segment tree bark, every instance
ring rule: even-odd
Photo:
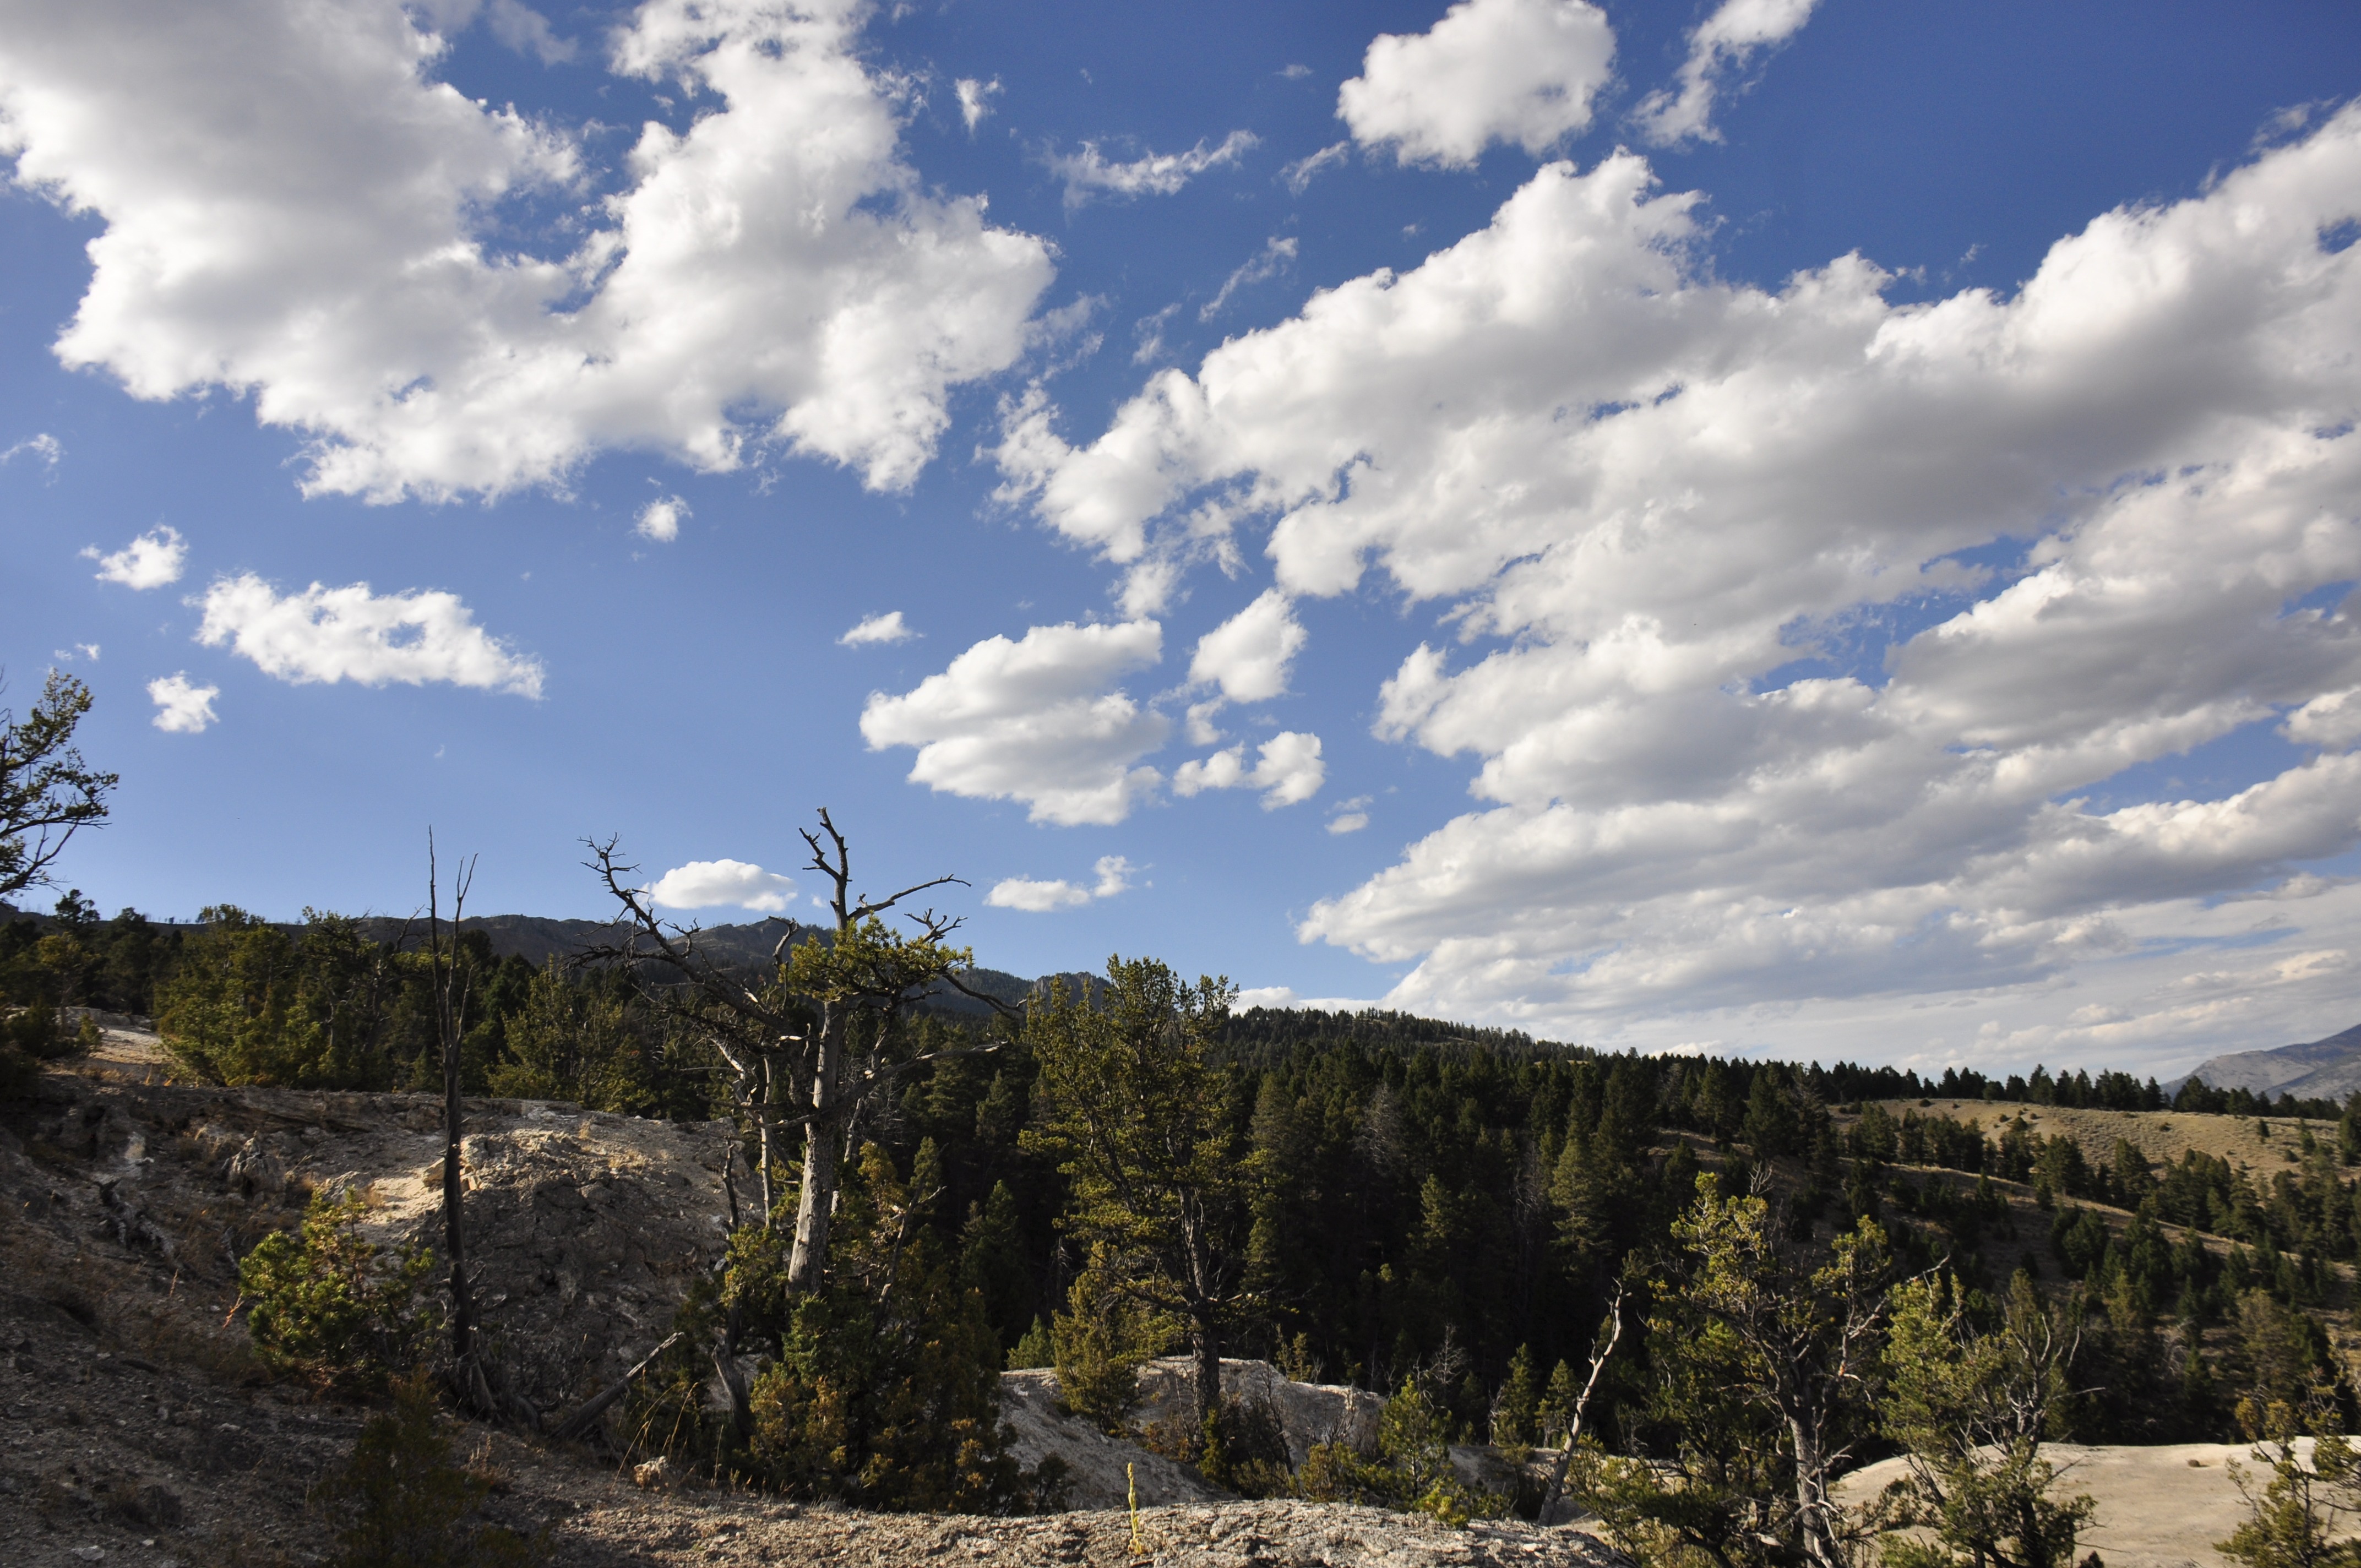
[[[803,1294],[819,1287],[825,1264],[838,1183],[841,1137],[840,1079],[842,1060],[844,1021],[839,1009],[831,1006],[824,1011],[813,1083],[813,1117],[807,1126],[803,1175],[787,1284],[790,1290]]]
[[[1604,1343],[1594,1350],[1587,1380],[1568,1417],[1564,1444],[1535,1519],[1545,1526],[1563,1494],[1591,1398],[1620,1338],[1626,1287],[1619,1279],[1609,1307],[1609,1332]]]
[[[447,956],[440,941],[439,877],[433,836],[430,828],[430,959],[433,972],[436,1028],[443,1057],[445,1145],[442,1185],[443,1215],[451,1304],[450,1321],[453,1378],[462,1398],[483,1407],[484,1415],[496,1413],[482,1369],[476,1365],[476,1312],[467,1269],[464,1220],[462,1053],[466,996],[457,971],[456,938],[474,862],[463,863],[455,881],[454,943]]]
[[[1200,1422],[1210,1413],[1217,1414],[1222,1407],[1221,1347],[1217,1331],[1212,1322],[1201,1319],[1195,1324],[1192,1335],[1196,1362],[1195,1375]]]
[[[1789,1418],[1796,1467],[1795,1486],[1798,1508],[1798,1531],[1801,1545],[1817,1568],[1848,1568],[1841,1547],[1830,1528],[1831,1506],[1828,1497],[1826,1467],[1817,1435],[1802,1420]]]

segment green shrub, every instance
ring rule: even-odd
[[[329,1568],[511,1568],[545,1563],[551,1554],[544,1532],[528,1539],[500,1526],[473,1521],[491,1486],[490,1480],[453,1461],[448,1427],[437,1409],[430,1379],[420,1375],[394,1382],[394,1408],[367,1422],[345,1467],[313,1490],[312,1499],[337,1530]]]
[[[1107,1265],[1103,1246],[1093,1246],[1090,1266],[1075,1280],[1069,1290],[1069,1310],[1054,1314],[1050,1331],[1061,1406],[1111,1433],[1124,1432],[1139,1398],[1138,1368],[1157,1353],[1166,1337],[1137,1302],[1116,1293],[1108,1284],[1115,1271]]]
[[[357,1228],[366,1206],[357,1193],[340,1200],[316,1195],[298,1233],[279,1233],[262,1240],[239,1265],[240,1289],[249,1305],[248,1331],[258,1356],[272,1370],[296,1375],[321,1387],[353,1391],[373,1391],[420,1365],[434,1338],[439,1315],[433,1299],[421,1291],[434,1266],[434,1253],[415,1240],[393,1255],[362,1238]]]
[[[0,1043],[34,1060],[58,1059],[71,1054],[79,1042],[60,1029],[57,1008],[43,1002],[19,1008],[0,1025]]]
[[[1456,1528],[1475,1518],[1498,1518],[1507,1512],[1510,1498],[1466,1486],[1450,1464],[1445,1418],[1413,1379],[1389,1400],[1379,1420],[1378,1458],[1366,1458],[1342,1444],[1315,1445],[1296,1477],[1297,1495],[1316,1501],[1363,1503],[1424,1513]]]
[[[1281,1420],[1269,1400],[1226,1398],[1214,1422],[1208,1423],[1196,1417],[1193,1398],[1134,1435],[1153,1453],[1197,1466],[1207,1481],[1251,1498],[1279,1497],[1295,1495],[1295,1479]]]
[[[1008,1354],[1007,1369],[1012,1371],[1054,1367],[1056,1354],[1054,1342],[1048,1325],[1038,1314],[1029,1327]]]
[[[746,1226],[733,1235],[720,1288],[695,1288],[675,1321],[685,1337],[643,1379],[626,1420],[634,1447],[692,1458],[718,1476],[795,1496],[836,1498],[871,1508],[1003,1514],[1057,1505],[1063,1466],[1027,1475],[1005,1452],[1007,1431],[999,1421],[998,1344],[979,1290],[963,1284],[950,1248],[928,1222],[927,1199],[943,1185],[932,1142],[921,1146],[911,1179],[904,1184],[884,1149],[866,1145],[840,1187],[824,1286],[804,1296],[786,1291],[787,1239],[764,1227]],[[739,1349],[764,1362],[747,1387],[747,1425],[704,1409],[718,1343],[734,1321]]]

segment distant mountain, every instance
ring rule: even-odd
[[[2228,1054],[2207,1059],[2188,1075],[2217,1089],[2243,1088],[2257,1094],[2341,1101],[2361,1087],[2361,1025],[2320,1040],[2271,1049]]]
[[[463,930],[485,934],[497,959],[515,955],[538,967],[553,957],[562,962],[602,946],[621,944],[631,932],[628,924],[509,915],[465,919]],[[698,952],[727,966],[768,961],[785,938],[829,940],[829,928],[776,916],[752,923],[699,927],[694,934]],[[1010,1003],[1020,1003],[1038,987],[1063,977],[1071,987],[1093,992],[1104,981],[1077,974],[1027,979],[1003,971],[978,968],[961,977],[970,988]],[[988,1005],[943,986],[927,1002],[940,1013],[984,1017],[992,1012]],[[363,927],[374,939],[390,940],[401,931],[403,921],[383,916],[366,919]],[[412,922],[412,938],[418,937],[420,922]]]

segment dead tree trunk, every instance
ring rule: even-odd
[[[443,1223],[449,1289],[452,1378],[462,1400],[489,1415],[497,1408],[476,1352],[476,1311],[467,1255],[464,1207],[462,1056],[467,982],[461,974],[456,942],[474,868],[472,857],[456,871],[454,888],[454,935],[447,953],[441,936],[439,915],[439,875],[433,836],[430,828],[430,950],[435,1021],[444,1072],[445,1153],[442,1179]]]
[[[1592,1354],[1587,1378],[1569,1414],[1564,1444],[1536,1518],[1537,1522],[1546,1525],[1562,1496],[1590,1399],[1617,1345],[1621,1332],[1625,1287],[1619,1279],[1609,1303],[1606,1337]]]
[[[862,1104],[927,1061],[996,1049],[996,1045],[939,1050],[888,1060],[893,1020],[909,999],[940,984],[989,1005],[1006,1020],[1022,1018],[1020,1010],[965,984],[959,975],[972,964],[969,952],[947,945],[961,921],[928,912],[905,916],[917,929],[909,936],[884,931],[878,918],[917,893],[962,881],[951,876],[933,878],[882,898],[851,894],[847,842],[822,809],[819,832],[803,831],[816,870],[832,884],[830,939],[794,948],[795,927],[774,951],[772,981],[757,984],[710,961],[697,949],[697,933],[659,921],[645,890],[626,881],[639,870],[618,861],[614,840],[591,841],[592,868],[624,911],[634,933],[628,943],[597,950],[594,956],[624,965],[661,964],[686,984],[644,989],[642,994],[702,1034],[736,1074],[738,1110],[750,1121],[759,1161],[757,1183],[764,1226],[776,1226],[773,1169],[786,1128],[803,1127],[806,1146],[787,1287],[797,1293],[817,1288],[824,1277],[843,1154]],[[857,1060],[852,1031],[874,1022],[878,1031],[864,1058]]]
[[[821,1281],[838,1188],[842,1137],[840,1078],[843,1059],[843,1023],[840,1008],[826,1005],[818,1032],[818,1048],[814,1064],[811,1120],[807,1124],[802,1182],[787,1282],[788,1289],[800,1293],[817,1288]]]

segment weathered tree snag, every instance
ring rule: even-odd
[[[675,1331],[613,1383],[595,1395],[581,1407],[549,1429],[548,1436],[556,1442],[572,1442],[588,1433],[600,1418],[627,1393],[630,1387],[655,1360],[684,1337]]]
[[[772,1162],[780,1157],[780,1134],[794,1126],[804,1129],[803,1172],[786,1281],[793,1292],[815,1289],[823,1277],[843,1157],[863,1105],[923,1062],[994,1050],[996,1044],[893,1057],[895,1021],[908,1003],[939,983],[990,1006],[1005,1018],[1022,1018],[1021,1011],[970,987],[960,977],[972,958],[947,942],[962,922],[932,912],[906,916],[917,929],[908,937],[887,931],[878,918],[915,894],[961,880],[939,876],[882,898],[851,894],[847,843],[823,808],[819,832],[803,831],[814,869],[830,882],[833,929],[823,938],[792,927],[774,950],[769,984],[753,983],[699,954],[695,932],[658,920],[643,889],[625,881],[639,869],[618,861],[615,841],[590,842],[595,870],[633,927],[631,940],[588,956],[639,970],[651,961],[666,967],[682,983],[642,986],[651,1003],[704,1036],[735,1075],[738,1109],[756,1145],[757,1187],[765,1228],[777,1225]]]
[[[442,1183],[443,1219],[450,1300],[452,1376],[458,1398],[481,1414],[494,1416],[500,1409],[477,1355],[475,1305],[467,1269],[464,1217],[462,1046],[467,985],[460,971],[456,943],[475,865],[473,858],[462,863],[455,877],[453,939],[447,954],[442,939],[439,915],[440,883],[434,837],[430,828],[429,945],[435,1021],[444,1069],[445,1145]]]
[[[1622,1332],[1622,1315],[1626,1288],[1619,1279],[1609,1303],[1608,1332],[1603,1344],[1595,1349],[1585,1385],[1569,1415],[1564,1444],[1535,1519],[1546,1525],[1561,1497],[1590,1400]]]

